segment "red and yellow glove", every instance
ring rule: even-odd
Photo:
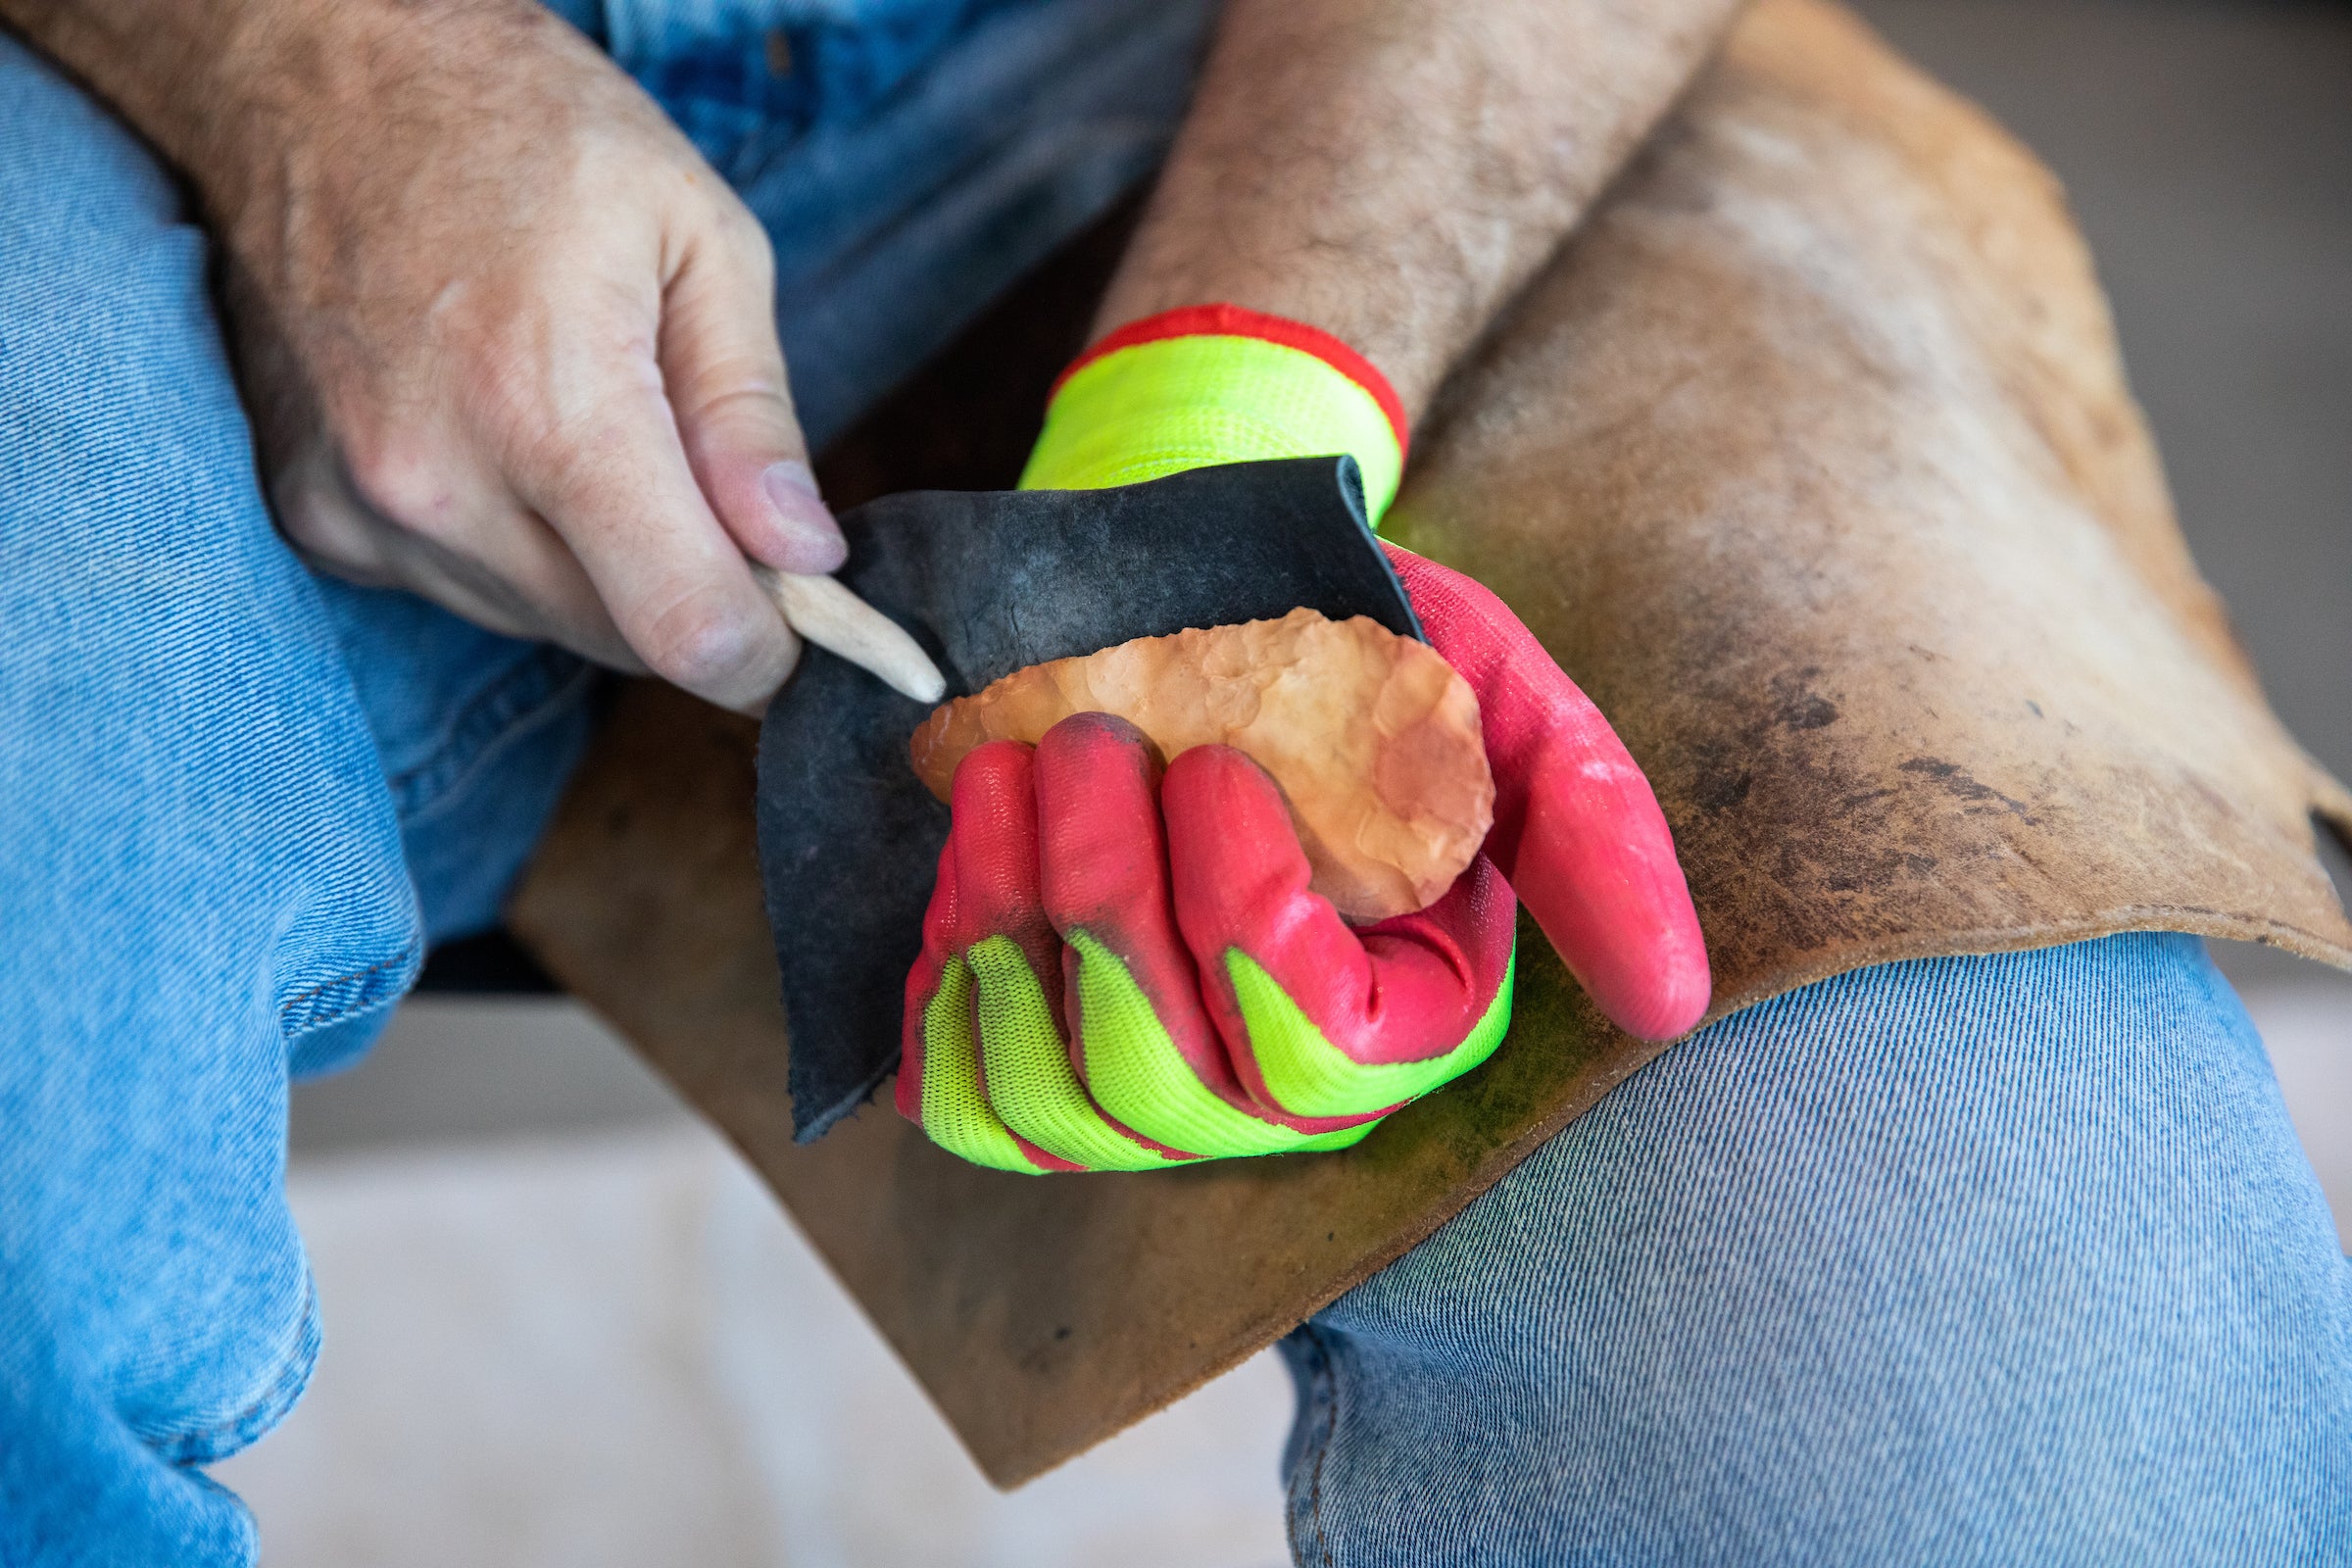
[[[977,1162],[1021,1171],[1146,1168],[1173,1161],[1345,1147],[1397,1107],[1484,1061],[1508,1027],[1516,892],[1603,1012],[1636,1035],[1668,1039],[1695,1025],[1709,999],[1705,952],[1667,826],[1644,778],[1603,718],[1500,601],[1466,576],[1387,546],[1431,642],[1476,690],[1497,798],[1485,852],[1430,908],[1356,931],[1314,893],[1279,789],[1246,756],[1225,747],[1195,748],[1158,769],[1143,739],[1118,718],[1081,713],[1054,727],[1035,749],[995,742],[967,756],[953,784],[954,820],[907,992],[898,1106],[942,1145]],[[1076,487],[1132,482],[1211,463],[1350,452],[1363,469],[1376,517],[1394,492],[1405,447],[1401,410],[1376,370],[1326,333],[1221,306],[1172,313],[1112,333],[1064,376],[1023,484]]]

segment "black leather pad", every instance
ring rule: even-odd
[[[968,694],[1023,666],[1184,629],[1278,617],[1303,605],[1336,619],[1363,613],[1401,635],[1422,635],[1404,592],[1367,524],[1354,461],[1338,456],[1203,468],[1138,485],[1097,491],[912,492],[877,499],[841,518],[851,551],[840,579],[913,633],[947,676],[950,696]],[[813,645],[764,715],[759,754],[759,839],[768,916],[775,937],[791,1041],[789,1078],[798,1141],[811,1141],[864,1101],[898,1061],[905,977],[919,952],[921,922],[951,816],[912,772],[907,740],[930,710]]]

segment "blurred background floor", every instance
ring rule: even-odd
[[[1287,1380],[1266,1358],[1011,1498],[987,1489],[907,1379],[756,1185],[606,1031],[562,1000],[426,998],[411,1002],[367,1065],[296,1093],[293,1190],[326,1310],[327,1352],[311,1396],[281,1430],[217,1472],[256,1506],[269,1562],[310,1568],[530,1568],[650,1562],[1053,1568],[1077,1562],[1248,1568],[1285,1561],[1274,1469],[1289,1411]],[[1918,61],[1993,111],[2064,177],[2112,297],[2134,384],[2156,427],[2197,560],[2228,600],[2280,712],[2316,757],[2352,778],[2352,6],[2299,0],[1865,0],[1858,8]],[[2352,1246],[2352,980],[2273,953],[2228,946],[2217,953],[2262,1028],[2291,1110]]]
[[[478,1141],[314,1157],[295,1172],[292,1194],[326,1313],[326,1350],[311,1391],[283,1429],[214,1473],[246,1497],[262,1524],[265,1562],[315,1568],[831,1568],[918,1564],[954,1568],[1273,1568],[1287,1561],[1274,1477],[1290,1400],[1288,1376],[1267,1356],[1010,1497],[992,1492],[895,1359],[744,1167],[679,1110],[657,1124],[530,1140]],[[620,1046],[583,1023],[562,1060],[619,1059]]]

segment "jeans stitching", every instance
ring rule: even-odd
[[[288,1413],[306,1389],[316,1369],[320,1343],[316,1282],[306,1275],[303,1301],[289,1352],[267,1387],[233,1416],[179,1434],[140,1433],[141,1439],[169,1463],[179,1466],[212,1463],[231,1455],[254,1443]]]
[[[422,943],[413,939],[393,956],[305,989],[282,1003],[278,1010],[281,1032],[291,1039],[336,1024],[408,989],[407,973],[421,964]],[[403,972],[403,978],[387,988],[369,983],[384,972],[395,968]],[[348,998],[327,995],[348,990],[354,993]]]
[[[1310,1348],[1310,1416],[1314,1423],[1312,1439],[1314,1457],[1307,1486],[1307,1515],[1313,1527],[1315,1544],[1325,1568],[1330,1568],[1336,1561],[1323,1522],[1321,1509],[1323,1472],[1336,1425],[1337,1391],[1332,1358],[1319,1333],[1310,1322],[1298,1330]]]
[[[398,816],[404,825],[427,814],[462,788],[477,763],[514,738],[546,720],[570,697],[595,679],[594,667],[560,650],[541,647],[464,704],[448,723],[427,760],[391,777],[389,784]]]
[[[536,677],[542,681],[552,649],[544,645],[531,645],[521,655],[497,669],[490,679],[444,708],[430,737],[421,747],[421,760],[397,768],[387,767],[387,782],[401,810],[408,807],[404,797],[413,792],[436,790],[435,775],[449,770],[449,754],[480,725],[479,712],[510,703],[514,688]]]

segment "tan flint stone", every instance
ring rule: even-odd
[[[1034,745],[1053,725],[1077,712],[1107,712],[1127,719],[1156,746],[1164,761],[1200,745],[1232,745],[1259,763],[1283,790],[1313,874],[1310,886],[1352,921],[1371,922],[1426,907],[1446,890],[1473,859],[1492,822],[1493,783],[1480,736],[1478,701],[1466,682],[1430,648],[1360,615],[1339,622],[1302,608],[1283,617],[1134,640],[1091,655],[1030,666],[938,709],[909,740],[912,765],[935,796],[947,801],[956,765],[978,745],[1002,738]]]

